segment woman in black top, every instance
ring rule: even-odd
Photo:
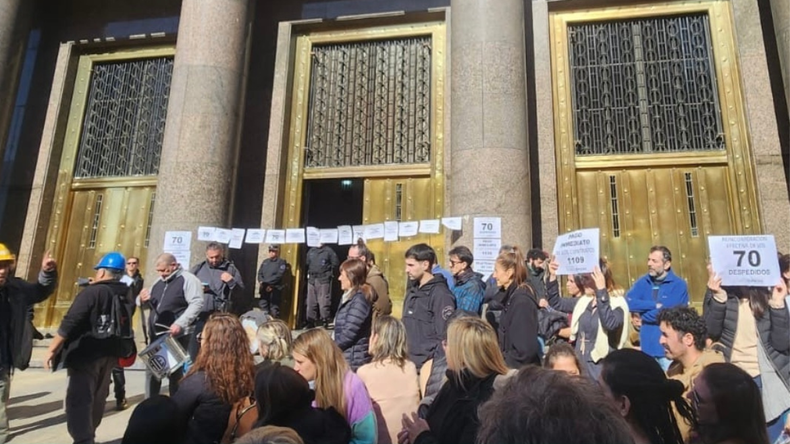
[[[454,320],[449,324],[446,341],[442,343],[447,359],[447,382],[443,385],[429,409],[425,419],[418,418],[415,412],[410,418],[404,415],[402,424],[404,428],[398,435],[398,444],[469,443],[475,442],[480,423],[477,412],[480,405],[489,399],[494,392],[494,383],[497,376],[507,374],[508,370],[497,344],[496,336],[492,327],[484,320],[474,317],[462,317]]]
[[[178,405],[183,415],[188,419],[185,443],[213,443],[222,441],[233,405],[244,398],[252,395],[254,387],[254,364],[253,357],[249,349],[249,339],[239,320],[235,315],[227,313],[216,313],[211,315],[201,334],[201,348],[194,364],[179,385],[178,391],[171,397]]]
[[[538,303],[536,295],[527,278],[527,271],[523,254],[518,247],[514,247],[509,251],[501,253],[496,260],[493,276],[499,291],[489,305],[489,312],[498,313],[498,320],[494,321],[497,316],[486,316],[497,331],[499,346],[508,367],[517,369],[527,364],[540,364],[538,334]]]

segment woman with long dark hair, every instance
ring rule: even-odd
[[[372,290],[366,283],[367,269],[366,263],[358,259],[349,259],[340,264],[340,275],[338,279],[344,292],[336,315],[334,327],[334,340],[343,353],[352,370],[356,371],[361,366],[370,362],[369,347],[369,341],[371,333],[372,313]]]
[[[659,364],[651,357],[639,351],[631,349],[623,349],[609,353],[604,360],[598,380],[606,395],[611,398],[629,424],[635,444],[683,444],[684,440],[677,424],[673,409],[673,404],[682,418],[694,424],[695,420],[693,412],[687,401],[683,398],[684,386],[680,381],[668,379]]]
[[[725,360],[739,367],[749,374],[761,390],[765,416],[767,421],[769,441],[775,441],[784,427],[783,415],[790,409],[790,332],[788,324],[790,317],[786,305],[787,288],[782,278],[772,290],[760,287],[722,287],[720,277],[709,267],[708,289],[704,299],[704,316],[709,337],[715,342],[714,346],[724,354]]]
[[[554,259],[549,265],[549,281],[547,287],[547,298],[552,308],[565,313],[571,313],[570,341],[575,343],[575,348],[586,368],[586,372],[592,379],[596,379],[600,370],[600,362],[611,351],[622,348],[626,344],[628,337],[628,329],[625,323],[629,316],[628,304],[622,296],[622,289],[617,293],[607,262],[602,258],[592,274],[582,274],[569,277],[568,282],[580,280],[582,295],[578,297],[560,297],[558,287],[557,272],[559,265]],[[607,271],[609,276],[607,281]]]
[[[728,443],[733,444],[769,444],[761,394],[760,390],[750,375],[735,365],[724,363],[714,363],[706,366],[694,381],[693,389],[687,395],[698,417],[698,422],[692,433],[690,441],[708,444]]]
[[[253,394],[254,384],[254,361],[250,350],[248,337],[240,321],[235,315],[227,313],[215,313],[210,316],[201,334],[201,347],[195,362],[179,385],[178,391],[173,395],[173,399],[188,421],[185,443],[208,443],[220,442],[226,429],[231,411],[235,403]]]
[[[519,247],[514,246],[511,250],[501,253],[496,259],[493,277],[499,290],[489,305],[488,309],[487,318],[496,329],[500,349],[509,368],[517,369],[527,364],[540,364],[538,334],[538,304],[537,295],[528,280],[524,257]],[[497,320],[495,313],[499,313]]]

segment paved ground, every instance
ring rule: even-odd
[[[34,350],[31,368],[22,372],[16,371],[11,384],[11,397],[8,409],[10,421],[10,442],[15,443],[67,444],[72,442],[66,427],[63,403],[67,381],[66,371],[62,370],[54,373],[42,369],[41,361],[48,341],[37,341]],[[126,370],[126,390],[130,408],[122,412],[115,411],[115,402],[111,385],[103,421],[97,431],[96,443],[120,443],[131,413],[136,405],[144,399],[144,371],[135,364],[136,369]],[[162,392],[167,393],[165,381]]]

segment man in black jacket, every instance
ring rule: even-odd
[[[15,257],[4,244],[0,244],[0,444],[5,443],[8,437],[9,426],[7,412],[7,404],[9,397],[11,377],[14,369],[25,370],[28,366],[32,351],[33,326],[29,319],[28,311],[33,305],[46,299],[55,289],[57,276],[55,260],[47,252],[43,260],[37,283],[30,283],[13,276],[15,264]]]
[[[191,268],[190,272],[198,278],[202,285],[204,302],[202,310],[195,323],[195,328],[188,347],[189,355],[194,363],[201,346],[197,338],[201,333],[205,324],[212,313],[229,311],[233,302],[235,292],[245,289],[240,273],[233,263],[225,258],[225,250],[223,244],[216,242],[210,242],[206,248],[206,259]]]
[[[93,443],[96,429],[100,424],[103,416],[105,401],[109,392],[111,370],[118,364],[118,358],[130,355],[134,350],[134,342],[131,336],[131,317],[134,307],[131,290],[126,283],[120,281],[124,274],[125,258],[119,253],[113,252],[105,255],[94,268],[96,272],[92,281],[75,298],[50,345],[45,360],[45,368],[57,367],[60,361],[68,371],[68,382],[65,403],[67,430],[75,443]],[[118,328],[127,328],[128,337],[118,336]],[[123,307],[119,310],[117,302]]]
[[[445,278],[441,274],[434,275],[431,270],[436,262],[436,255],[433,249],[426,244],[418,244],[409,248],[405,254],[406,271],[411,281],[405,298],[402,318],[407,335],[409,357],[415,364],[419,372],[423,364],[434,356],[446,334],[446,323],[456,309],[455,300],[447,285]]]
[[[268,248],[268,258],[261,263],[258,273],[258,280],[260,287],[260,301],[259,305],[262,311],[266,312],[274,318],[279,318],[279,307],[284,284],[283,279],[288,268],[287,262],[279,256],[280,250],[279,245],[271,244]]]
[[[320,320],[324,327],[327,328],[331,317],[331,304],[332,282],[335,270],[339,267],[339,260],[333,249],[321,243],[318,247],[311,248],[307,254],[306,262],[308,287],[307,296],[307,310],[306,319],[308,324],[308,328],[316,325],[320,313]]]

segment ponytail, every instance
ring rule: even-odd
[[[517,246],[513,246],[510,250],[502,253],[497,257],[496,262],[507,270],[513,270],[513,280],[518,287],[528,287],[527,275],[528,277],[527,270],[525,263],[525,258],[521,249]]]

